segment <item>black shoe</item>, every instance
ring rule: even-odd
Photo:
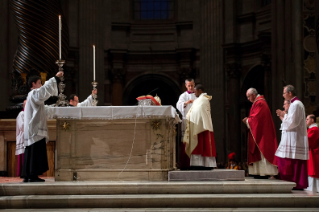
[[[298,190],[303,191],[305,189],[301,188],[294,188],[291,190]]]
[[[21,182],[28,182],[28,178],[23,178],[23,181]]]
[[[41,179],[37,177],[35,178],[33,178],[29,179],[29,182],[45,182],[45,180],[43,179]]]

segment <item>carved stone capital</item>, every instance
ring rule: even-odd
[[[227,77],[230,78],[239,78],[241,73],[241,65],[238,63],[229,63],[231,64],[226,64],[225,66],[225,70],[227,74]]]
[[[111,71],[112,77],[112,82],[115,83],[113,82],[117,83],[115,82],[119,83],[122,83],[126,73],[125,69],[112,69]]]
[[[269,70],[271,67],[271,55],[269,55],[263,54],[261,57],[261,65],[265,70]]]
[[[178,72],[181,82],[184,82],[185,79],[190,78],[194,78],[194,76],[193,69],[190,67],[187,68],[183,67],[185,68],[180,68],[179,67]]]

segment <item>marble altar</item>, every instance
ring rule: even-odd
[[[167,181],[168,177],[168,171],[175,169],[175,139],[176,135],[175,126],[180,120],[177,115],[175,109],[171,106],[129,106],[117,107],[112,106],[108,107],[82,107],[50,108],[50,116],[57,119],[56,130],[55,181],[72,181],[109,180],[113,181],[124,180],[136,180]]]

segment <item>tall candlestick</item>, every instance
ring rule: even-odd
[[[61,46],[61,36],[62,26],[61,19],[61,15],[59,15],[59,60],[61,61],[62,56],[61,49],[62,49]]]
[[[93,80],[95,83],[95,45],[93,45]]]

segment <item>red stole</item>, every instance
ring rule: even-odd
[[[261,160],[260,151],[267,161],[272,164],[277,166],[275,154],[278,146],[275,129],[272,117],[267,103],[262,95],[258,96],[252,105],[248,119],[250,130],[248,134],[248,163],[251,164]]]
[[[319,128],[317,127],[312,127],[307,130],[308,135],[309,151],[308,170],[308,175],[312,177],[319,178]]]

